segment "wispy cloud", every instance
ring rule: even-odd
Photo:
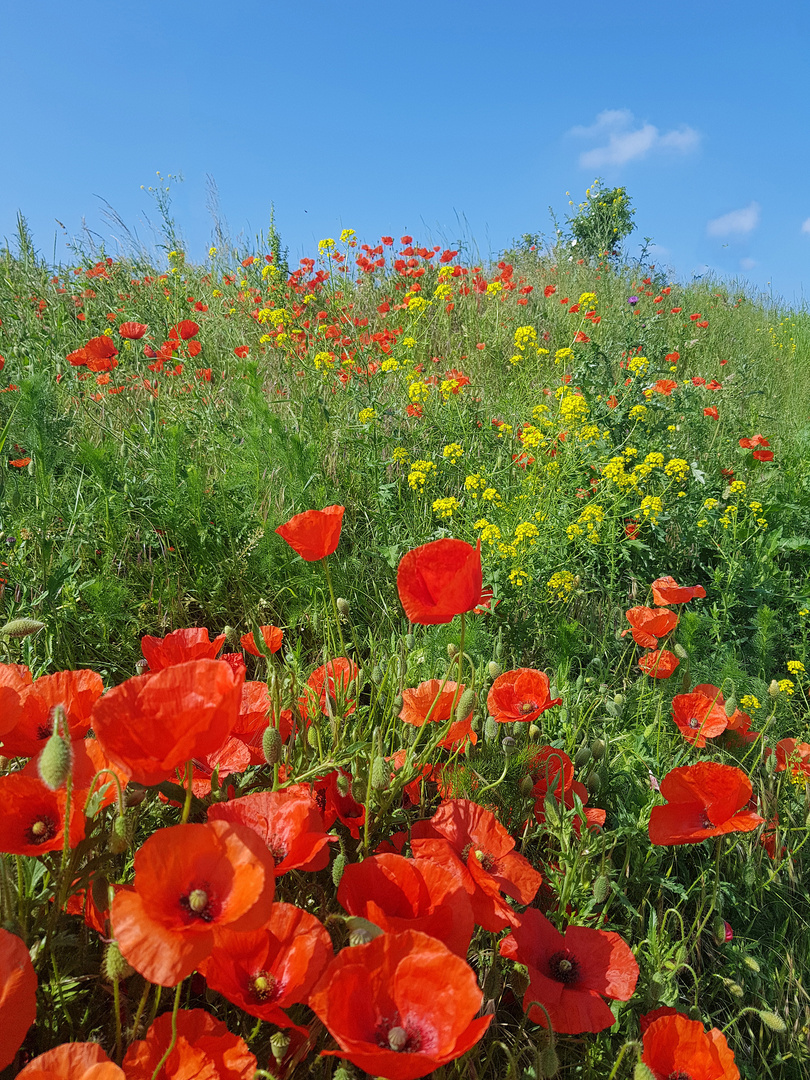
[[[803,222],[800,232],[810,234],[810,217]]]
[[[757,264],[756,260],[750,257],[745,257],[740,260],[740,265],[743,270],[750,270],[754,268]]]
[[[753,200],[747,207],[732,211],[715,219],[710,220],[707,224],[707,235],[714,237],[723,237],[748,234],[758,225],[760,217],[760,205]]]
[[[687,125],[663,133],[654,124],[638,122],[629,109],[601,111],[593,125],[575,127],[570,130],[569,135],[604,144],[581,153],[579,160],[580,167],[591,169],[624,164],[630,161],[642,159],[652,153],[660,151],[682,154],[695,150],[700,141],[699,133]]]

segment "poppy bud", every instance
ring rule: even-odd
[[[350,603],[344,598],[338,597],[336,601],[336,606],[339,613],[342,617],[347,618],[350,613]]]
[[[272,725],[268,725],[263,734],[262,739],[262,750],[266,761],[268,765],[274,765],[278,763],[281,757],[282,747],[282,741],[280,731]]]
[[[592,771],[588,776],[585,783],[587,788],[590,793],[596,795],[601,790],[601,779],[599,775],[596,771]]]
[[[336,888],[339,886],[346,864],[346,857],[343,852],[339,852],[336,857],[332,865],[332,869],[331,874],[333,882]]]
[[[521,779],[519,786],[522,795],[527,798],[531,796],[533,790],[534,784],[533,778],[528,774]]]
[[[45,627],[46,624],[35,619],[23,617],[11,620],[0,628],[0,636],[4,636],[14,638],[22,638],[36,633]]]
[[[448,658],[451,660],[455,659],[457,657],[459,650],[457,645],[453,643],[449,643],[446,650]]]
[[[496,679],[502,672],[502,666],[495,661],[490,661],[488,665],[488,673],[491,679]]]
[[[340,1065],[333,1074],[333,1080],[355,1080],[355,1074],[348,1069],[344,1065]]]
[[[138,676],[146,674],[149,670],[149,664],[147,660],[142,658],[135,662],[135,672]]]
[[[633,1080],[656,1080],[655,1075],[649,1067],[644,1062],[640,1061],[635,1064],[633,1075]]]
[[[582,746],[577,752],[574,758],[574,764],[576,768],[584,768],[590,761],[592,756],[590,748],[586,746]]]
[[[504,756],[508,758],[512,756],[517,752],[518,748],[516,740],[510,736],[506,736],[501,743]]]
[[[109,842],[109,849],[112,854],[121,854],[128,849],[130,839],[127,818],[120,816],[114,820]]]
[[[381,685],[384,677],[384,673],[382,668],[380,665],[376,665],[372,668],[370,677],[373,684],[377,686]]]
[[[540,739],[541,735],[541,729],[534,723],[530,723],[528,730],[528,735],[530,740],[534,741]]]
[[[379,755],[374,759],[372,768],[371,781],[372,788],[376,791],[383,791],[387,789],[389,782],[389,770],[383,757]]]
[[[674,654],[682,660],[688,660],[689,655],[685,648],[679,644],[675,644],[673,647]]]
[[[484,735],[486,740],[490,741],[496,738],[499,732],[499,726],[493,717],[488,716],[485,722],[484,729]]]
[[[606,748],[606,744],[604,740],[600,738],[596,738],[591,744],[590,750],[594,760],[599,760],[604,756]]]
[[[552,1078],[557,1075],[560,1065],[559,1059],[553,1044],[549,1044],[539,1053],[538,1062],[539,1067],[538,1072],[541,1077],[546,1078]]]
[[[595,880],[593,884],[593,893],[594,901],[598,904],[604,903],[607,898],[609,892],[610,886],[609,878],[604,874],[600,874]]]
[[[522,965],[515,965],[510,976],[510,986],[516,997],[522,999],[528,989],[530,982],[530,977],[527,968]]]
[[[769,683],[768,692],[769,696],[773,699],[777,698],[780,692],[779,685],[776,679],[772,679],[770,685]]]
[[[457,722],[461,722],[466,719],[474,707],[476,700],[475,690],[469,688],[462,693],[458,702],[456,710],[455,718]]]
[[[351,794],[351,777],[342,772],[339,772],[336,780],[336,786],[340,795],[344,797]]]
[[[584,675],[581,673],[578,677],[575,683],[575,690],[580,691],[584,684]]]
[[[37,765],[40,778],[43,784],[53,792],[64,784],[71,770],[73,756],[71,742],[55,731],[47,741],[39,757]]]
[[[702,1014],[698,1006],[692,1004],[687,1010],[687,1014],[691,1020],[697,1021],[702,1023],[703,1021]]]
[[[318,739],[315,727],[311,727],[307,729],[307,742],[311,749],[318,749]]]
[[[743,957],[743,961],[749,969],[757,973],[759,973],[761,969],[759,963],[752,957],[746,955]],[[728,931],[726,935],[726,940],[729,940]]]
[[[741,999],[744,997],[744,990],[738,983],[733,980],[724,978],[723,981],[729,993],[736,998]]]
[[[226,625],[221,632],[225,635],[226,641],[229,644],[236,645],[240,644],[240,636],[234,627],[229,626],[231,625]]]
[[[408,633],[405,638],[406,646],[409,651],[415,647],[415,638],[412,633]]]
[[[718,916],[713,923],[713,931],[716,943],[719,945],[725,944],[726,940],[726,927],[725,920]]]
[[[398,694],[394,699],[392,704],[394,709],[397,713],[402,709],[404,702],[402,695]]]
[[[136,972],[122,955],[115,941],[106,946],[102,966],[104,977],[111,982],[116,982],[127,978]]]
[[[290,1036],[286,1031],[279,1030],[272,1035],[270,1040],[271,1050],[276,1063],[280,1065],[286,1054],[290,1044]]]
[[[726,700],[724,709],[725,713],[728,718],[732,717],[737,708],[737,701],[735,696],[732,695]]]
[[[785,1022],[778,1015],[771,1011],[767,1010],[758,1010],[757,1013],[763,1023],[771,1030],[778,1033],[784,1033],[787,1029]]]
[[[497,659],[501,659],[503,650],[503,647],[500,638],[496,643],[494,651],[495,655]]]

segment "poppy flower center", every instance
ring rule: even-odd
[[[268,846],[271,853],[276,862],[281,862],[287,856],[288,852],[286,845],[279,837],[273,835],[270,839]]]
[[[42,844],[51,840],[56,834],[58,830],[57,823],[49,815],[44,815],[33,822],[25,834],[30,844]]]
[[[422,1046],[422,1038],[420,1032],[410,1024],[406,1028],[391,1020],[383,1020],[377,1031],[377,1044],[381,1047],[400,1053],[418,1053]]]
[[[667,1077],[666,1080],[693,1080],[692,1075],[683,1071],[680,1070],[671,1072]]]
[[[521,713],[525,715],[535,710],[537,707],[535,703],[527,701],[521,705]]]
[[[462,851],[462,861],[467,863],[471,854],[473,855],[483,869],[487,872],[491,872],[494,868],[496,864],[495,858],[489,853],[480,849],[474,849],[472,844],[468,844]]]
[[[278,981],[273,974],[265,970],[261,970],[252,976],[249,982],[249,989],[252,996],[262,1003],[266,1002],[278,996]]]
[[[207,923],[212,922],[219,914],[220,906],[216,899],[210,896],[205,887],[196,887],[180,898],[180,905],[192,919],[199,919]]]
[[[44,724],[40,724],[37,729],[36,733],[36,737],[38,741],[47,740],[53,732],[53,727]]]
[[[700,722],[696,717],[692,717],[688,722],[688,726],[693,729],[696,729],[700,727]]]
[[[702,819],[701,824],[704,829],[711,829],[715,828],[715,824],[710,819],[706,810],[702,811]]]
[[[568,986],[577,981],[579,973],[579,964],[576,959],[571,956],[568,950],[560,950],[552,955],[549,959],[549,977]]]

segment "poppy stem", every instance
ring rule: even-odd
[[[327,555],[323,560],[324,568],[332,606],[332,610],[335,617],[342,655],[346,656],[346,649],[342,633],[340,618],[340,614],[338,610],[332,582],[330,569]]]
[[[137,1039],[141,1018],[145,1009],[149,993],[152,985],[149,981],[145,981],[143,989],[136,1011],[132,1026],[132,1040]]]
[[[161,1071],[163,1066],[170,1056],[177,1042],[177,1018],[183,981],[177,984],[172,1013],[172,1032],[170,1042],[166,1050],[157,1065],[151,1077],[151,1080],[156,1080]]]
[[[607,1080],[613,1080],[617,1074],[619,1066],[621,1063],[626,1053],[630,1049],[634,1049],[638,1050],[642,1049],[641,1045],[637,1041],[633,1040],[625,1043],[620,1050],[618,1056],[610,1073],[607,1078]]]
[[[186,824],[190,814],[193,790],[192,785],[192,771],[193,767],[191,759],[186,763],[185,770],[185,783],[186,787],[185,800],[182,814],[180,824]]]

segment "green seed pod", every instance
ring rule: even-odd
[[[599,775],[596,771],[592,771],[588,776],[585,783],[588,790],[591,794],[597,795],[601,788],[601,779]]]
[[[591,760],[592,756],[590,748],[582,745],[575,755],[574,760],[574,764],[576,768],[584,768]]]
[[[71,770],[73,756],[71,740],[55,732],[47,741],[38,759],[37,766],[40,778],[43,784],[53,792],[64,784]]]
[[[771,1030],[778,1033],[785,1033],[787,1029],[785,1022],[778,1015],[771,1011],[767,1010],[759,1010],[758,1014],[762,1022]]]
[[[360,927],[351,931],[349,935],[349,946],[355,946],[367,944],[373,940],[373,935],[365,928]]]
[[[102,966],[103,975],[109,982],[117,982],[130,976],[136,972],[122,955],[116,942],[112,941],[106,946]]]
[[[555,1048],[553,1044],[549,1043],[540,1053],[538,1059],[539,1075],[544,1078],[552,1078],[556,1076],[559,1071],[560,1065],[559,1059]]]
[[[504,756],[508,758],[512,757],[517,752],[518,748],[515,739],[510,736],[506,736],[501,743]]]
[[[46,624],[35,619],[22,617],[12,620],[8,622],[0,628],[0,636],[4,636],[14,638],[23,638],[36,633],[45,628]]]
[[[350,612],[350,604],[345,598],[339,597],[336,600],[336,606],[339,614],[345,618],[349,616]]]
[[[490,678],[494,680],[498,678],[502,672],[502,666],[495,661],[490,661],[488,664],[488,673]]]
[[[149,662],[145,659],[141,658],[135,662],[135,672],[136,676],[140,676],[149,673]]]
[[[496,659],[500,660],[502,657],[503,650],[503,646],[500,639],[496,642],[494,651]]]
[[[415,645],[415,638],[413,633],[408,633],[405,638],[406,648],[410,651],[414,649]]]
[[[387,789],[390,777],[389,773],[389,769],[383,757],[379,755],[375,757],[372,768],[371,781],[371,786],[374,791],[383,791]]]
[[[726,925],[724,920],[718,916],[713,920],[713,933],[715,940],[718,945],[723,945],[726,941]]]
[[[447,644],[446,650],[448,658],[451,660],[455,659],[458,655],[459,651],[458,646],[453,642]]]
[[[531,798],[534,785],[533,778],[529,775],[525,775],[520,781],[519,788],[522,795],[526,798]]]
[[[593,758],[598,761],[604,756],[606,749],[606,744],[604,740],[600,738],[597,738],[592,741],[590,749]]]
[[[397,694],[393,700],[392,705],[393,709],[397,715],[402,708],[405,701],[404,700],[401,694]]]
[[[644,1062],[638,1061],[634,1067],[633,1080],[656,1080],[655,1074],[652,1071]]]
[[[370,677],[373,684],[377,686],[381,685],[384,677],[384,673],[382,667],[379,665],[374,665],[371,671]]]
[[[691,1020],[701,1022],[701,1024],[703,1019],[701,1011],[698,1006],[692,1004],[687,1010],[687,1014]]]
[[[128,821],[124,816],[118,816],[113,823],[109,841],[109,849],[112,854],[118,855],[128,850],[130,841]]]
[[[581,673],[576,680],[575,685],[575,690],[580,691],[584,684],[584,675]]]
[[[332,865],[331,875],[333,883],[336,888],[339,886],[346,864],[346,857],[343,852],[339,852],[336,857]]]
[[[290,1044],[290,1035],[285,1031],[279,1030],[272,1035],[270,1041],[271,1051],[277,1064],[280,1065],[286,1054]]]
[[[487,741],[491,741],[498,737],[499,731],[499,726],[492,716],[488,716],[485,722],[484,729],[484,736]]]
[[[604,874],[600,874],[595,880],[593,884],[593,894],[595,902],[599,904],[604,903],[610,891],[610,882],[608,876]]]
[[[461,722],[467,718],[473,710],[476,703],[476,695],[474,689],[468,688],[461,695],[457,704],[455,717],[457,722]]]
[[[272,725],[268,725],[263,734],[262,739],[262,748],[265,759],[268,765],[275,765],[280,761],[282,750],[282,741],[280,731]]]

